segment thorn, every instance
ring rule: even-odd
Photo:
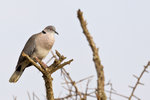
[[[150,61],[149,60],[148,65],[150,65]]]
[[[145,70],[147,66],[144,66]]]
[[[135,88],[133,86],[129,86],[129,88]]]
[[[139,100],[142,100],[140,98],[134,95],[132,96]]]
[[[133,78],[134,76],[137,80],[139,78],[137,76],[133,74]]]
[[[112,88],[112,91],[116,92],[116,90]]]
[[[97,48],[97,51],[99,51],[99,48]]]
[[[149,71],[145,70],[145,72],[149,73]]]
[[[143,85],[144,85],[144,83],[138,82],[138,84]]]

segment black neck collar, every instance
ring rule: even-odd
[[[43,30],[42,33],[45,34],[47,33]]]

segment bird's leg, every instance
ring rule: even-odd
[[[46,69],[48,66],[37,57],[35,57],[35,60],[40,64],[43,69]]]

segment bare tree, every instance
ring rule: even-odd
[[[87,28],[87,24],[83,17],[83,13],[80,9],[77,11],[77,15],[83,31],[83,33],[85,36],[89,44],[93,54],[93,62],[94,62],[97,75],[97,87],[93,89],[89,87],[89,85],[90,81],[93,76],[90,76],[85,78],[78,81],[74,81],[71,77],[69,73],[62,67],[69,64],[74,60],[72,59],[66,62],[63,62],[66,58],[57,51],[56,50],[56,55],[53,53],[54,62],[49,66],[48,66],[37,58],[35,58],[36,62],[29,57],[29,56],[24,53],[21,55],[27,58],[43,75],[43,78],[45,82],[47,100],[87,100],[87,97],[91,97],[96,99],[99,100],[106,100],[107,98],[105,92],[108,92],[109,94],[109,100],[113,100],[112,97],[112,95],[116,95],[124,98],[128,100],[131,100],[133,97],[137,99],[137,100],[141,100],[137,95],[136,97],[134,93],[138,85],[144,85],[140,81],[142,77],[145,72],[149,72],[147,70],[148,66],[150,66],[150,62],[146,63],[148,64],[144,66],[144,68],[139,77],[135,75],[133,75],[137,80],[137,81],[134,86],[130,86],[131,89],[132,87],[132,91],[129,97],[122,94],[116,92],[112,86],[112,84],[113,83],[109,82],[106,84],[105,85],[105,80],[103,66],[101,63],[100,57],[98,52],[98,48],[97,48],[95,43]],[[57,98],[54,99],[54,96],[52,84],[52,80],[53,80],[51,76],[56,70],[61,69],[61,72],[64,82],[63,84],[65,84],[64,89],[67,90],[68,94],[67,92],[66,96]],[[78,84],[84,81],[87,81],[85,91],[83,92],[78,88],[77,84]],[[40,100],[33,92],[33,100],[35,100],[35,98],[38,100]],[[110,86],[110,90],[105,90],[104,87],[106,86]],[[29,100],[31,100],[31,97],[29,93],[28,94]],[[16,96],[15,98],[14,96],[14,100],[17,100]],[[38,62],[39,64],[35,63]]]

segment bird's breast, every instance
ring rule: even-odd
[[[49,50],[51,49],[53,45],[55,40],[53,34],[39,34],[39,36],[36,41],[36,46],[40,46],[42,48]]]
[[[51,49],[53,45],[55,40],[54,41],[54,36],[49,34],[38,34],[40,35],[36,40],[36,46],[35,51],[36,49],[35,54],[38,58],[42,59],[48,54]]]

